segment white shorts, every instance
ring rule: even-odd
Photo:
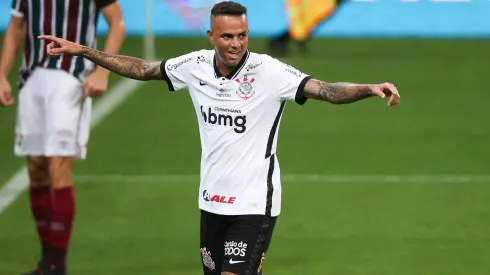
[[[65,71],[41,68],[36,68],[19,92],[18,108],[17,112],[16,129],[15,156],[65,156],[77,159],[86,159],[86,148],[90,132],[91,98],[87,98],[82,102],[82,91],[79,80]]]

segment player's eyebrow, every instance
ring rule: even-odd
[[[234,34],[230,33],[223,33],[219,36],[224,37],[234,37]],[[237,36],[246,35],[247,35],[247,32],[245,31],[242,32],[237,34]]]

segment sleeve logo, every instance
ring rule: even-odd
[[[192,61],[192,57],[188,57],[188,58],[181,60],[178,62],[174,64],[169,64],[167,65],[167,69],[169,72],[178,68],[182,65],[190,61],[191,59]]]

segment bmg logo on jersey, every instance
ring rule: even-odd
[[[239,256],[244,257],[246,253],[246,250],[248,245],[242,241],[240,242],[232,241],[228,241],[230,242],[225,242],[224,246],[225,250],[225,256]]]
[[[217,107],[213,109],[209,106],[207,110],[204,110],[204,108],[201,104],[200,109],[205,123],[216,125],[234,127],[233,129],[235,132],[240,134],[246,132],[246,125],[247,119],[245,115],[235,115],[216,113],[212,110],[217,111],[239,113],[242,111],[233,109],[221,108]]]

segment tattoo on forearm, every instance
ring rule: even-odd
[[[102,67],[126,77],[138,80],[142,80],[163,79],[160,69],[160,62],[150,62],[137,58],[126,56],[105,53],[88,47],[83,47],[82,56]]]
[[[349,83],[328,83],[320,81],[320,95],[323,99],[332,103],[341,104],[351,103],[362,99],[367,98],[372,96],[369,86],[365,85],[353,85]]]
[[[363,85],[348,83],[329,83],[318,80],[310,80],[311,83],[307,83],[305,90],[312,97],[316,99],[324,100],[336,104],[345,104],[350,103],[373,96],[371,92],[370,85]]]

